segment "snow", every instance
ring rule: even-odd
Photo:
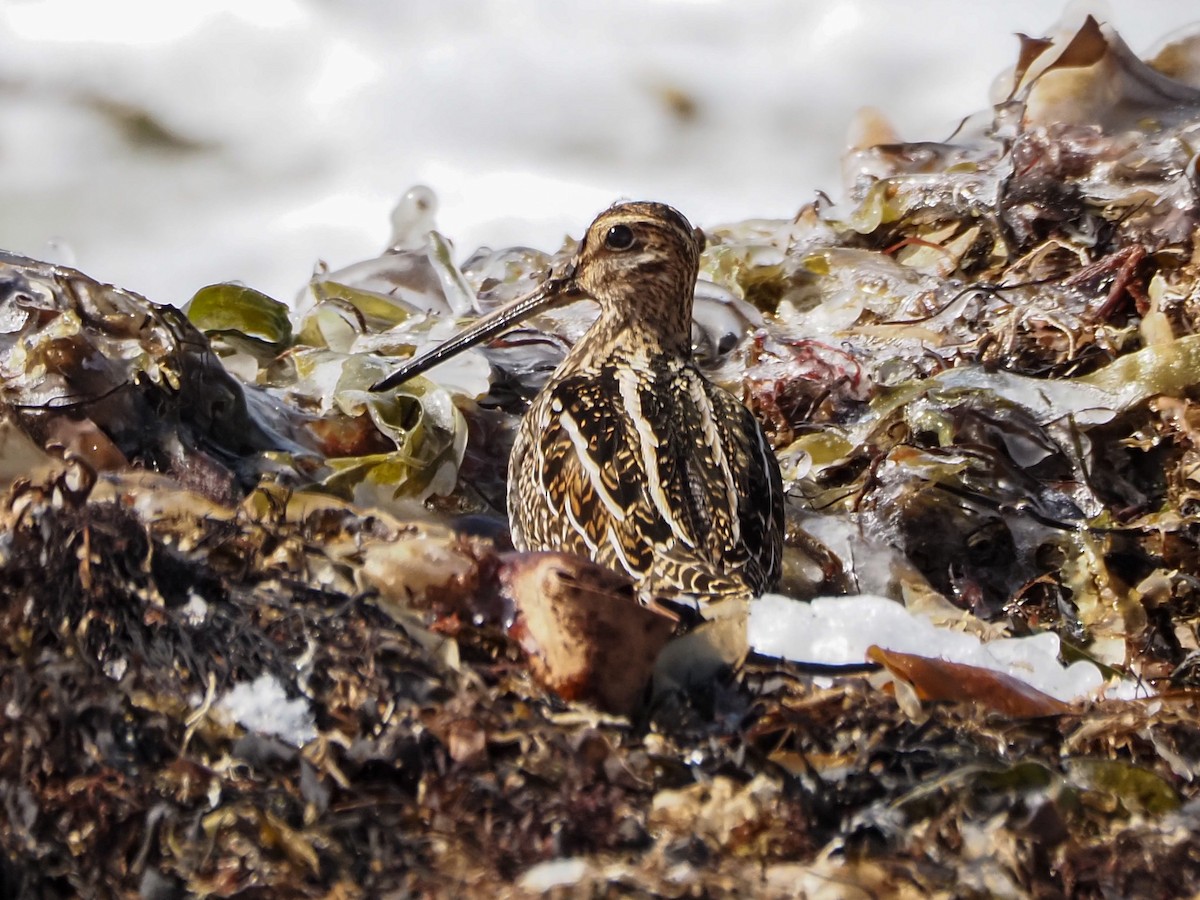
[[[193,627],[197,627],[203,624],[208,614],[209,606],[206,600],[194,590],[189,591],[187,602],[181,607],[180,611],[187,623]]]
[[[520,889],[533,893],[545,893],[555,889],[577,885],[587,876],[589,869],[588,861],[582,856],[549,860],[535,865],[525,871],[517,880],[517,885]]]
[[[289,700],[281,682],[274,675],[264,674],[252,681],[237,684],[217,702],[216,709],[249,731],[275,736],[297,748],[317,737],[314,717],[308,702],[301,698]]]
[[[972,634],[934,624],[928,617],[911,613],[901,604],[884,596],[868,595],[817,598],[807,603],[770,593],[752,602],[749,623],[749,646],[761,654],[797,661],[835,665],[865,662],[867,650],[872,645],[899,652],[941,659],[1004,673],[1062,701],[1099,696],[1124,699],[1148,695],[1148,689],[1125,680],[1109,685],[1097,665],[1080,660],[1064,667],[1059,661],[1060,640],[1050,632],[1019,638],[1005,638],[984,642]]]

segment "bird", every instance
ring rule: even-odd
[[[546,276],[539,288],[486,315],[439,347],[411,360],[370,388],[383,392],[504,331],[536,311],[589,298],[599,306],[599,314],[532,401],[519,426],[509,460],[507,502],[514,548],[573,552],[630,576],[643,597],[708,600],[757,596],[775,587],[781,576],[784,527],[784,494],[779,464],[758,420],[740,400],[707,379],[692,360],[692,302],[706,236],[675,209],[661,202],[617,202],[595,218],[568,264]]]

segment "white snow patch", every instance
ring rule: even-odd
[[[564,858],[551,860],[534,865],[519,877],[516,885],[522,890],[539,893],[546,892],[558,887],[566,887],[576,885],[586,876],[589,867],[586,858]]]
[[[181,607],[181,611],[188,624],[194,627],[203,624],[208,614],[209,606],[206,600],[192,589],[189,593],[187,602]]]
[[[275,736],[288,743],[298,747],[314,739],[317,734],[313,714],[307,701],[302,699],[289,700],[283,686],[274,675],[262,674],[252,682],[237,684],[218,702],[215,708],[248,730]]]
[[[752,602],[748,630],[750,646],[759,653],[795,661],[834,665],[862,663],[870,646],[955,662],[1004,673],[1062,701],[1098,696],[1122,699],[1149,696],[1151,689],[1127,680],[1107,684],[1099,668],[1091,662],[1078,661],[1064,667],[1058,660],[1060,640],[1052,633],[982,642],[973,635],[935,625],[929,618],[911,613],[898,602],[876,595],[824,597],[805,602],[775,594],[768,594]]]

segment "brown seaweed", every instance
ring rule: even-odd
[[[383,371],[468,318],[526,289],[574,248],[481,250],[458,266],[433,225],[432,195],[416,190],[403,202],[387,253],[357,266],[315,277],[298,311],[240,286],[206,287],[183,314],[63,267],[0,256],[0,811],[0,895],[43,897],[530,895],[737,896],[1180,896],[1200,891],[1196,772],[1200,766],[1200,474],[1197,105],[1193,41],[1179,41],[1145,64],[1108,28],[1088,18],[1072,35],[1024,40],[1012,80],[947,142],[903,142],[874,120],[845,160],[846,198],[806,205],[793,220],[710,227],[694,335],[698,358],[716,380],[740,390],[773,439],[790,489],[786,589],[797,596],[861,590],[934,605],[995,634],[1058,633],[1067,658],[1088,658],[1156,692],[1140,700],[1048,701],[1004,680],[914,657],[883,656],[906,677],[813,674],[796,665],[743,655],[736,616],[670,642],[675,616],[639,606],[621,581],[580,561],[505,555],[505,453],[517,415],[586,324],[586,310],[549,315],[387,398],[365,390]],[[275,709],[243,708],[235,699],[265,684]]]

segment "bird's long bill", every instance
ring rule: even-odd
[[[550,278],[537,289],[483,316],[464,331],[428,352],[413,358],[389,375],[370,387],[371,391],[385,391],[429,370],[449,358],[502,332],[517,322],[542,309],[552,305],[571,292],[564,278]]]

